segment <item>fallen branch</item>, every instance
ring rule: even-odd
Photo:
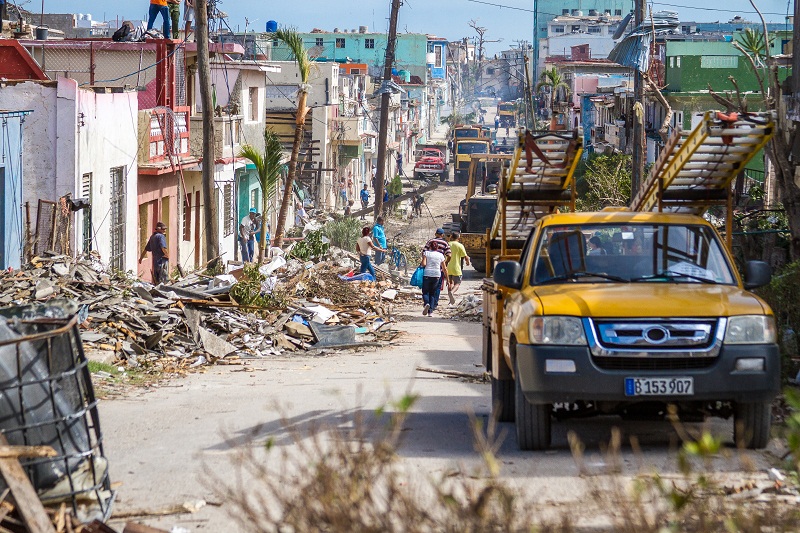
[[[426,372],[446,375],[456,377],[485,381],[486,377],[486,372],[478,373],[473,373],[454,371],[450,371],[437,369],[426,367],[417,367],[416,370],[422,372]]]

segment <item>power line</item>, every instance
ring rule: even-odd
[[[659,2],[651,2],[652,5],[656,5],[679,8],[691,9],[696,10],[717,12],[740,13],[745,12],[756,13],[755,10],[740,9],[738,10],[731,10],[716,8],[709,8],[676,4],[667,3]],[[786,16],[786,13],[768,12],[762,12],[763,15],[775,15]]]

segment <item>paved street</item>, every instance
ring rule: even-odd
[[[469,422],[471,412],[487,424],[490,413],[490,384],[417,370],[421,367],[480,375],[481,324],[419,315],[420,307],[398,312],[398,328],[406,332],[392,347],[317,356],[304,355],[247,361],[245,366],[210,366],[207,372],[172,381],[153,390],[101,403],[101,418],[113,481],[121,483],[116,511],[122,513],[145,509],[154,512],[197,499],[219,504],[208,483],[208,471],[233,481],[232,461],[238,452],[274,439],[279,447],[292,445],[281,416],[295,429],[313,423],[342,426],[359,411],[366,414],[411,390],[420,396],[408,419],[400,452],[405,467],[418,470],[420,476],[434,476],[446,472],[469,477],[480,467]],[[500,424],[504,440],[499,452],[504,480],[518,487],[550,513],[570,508],[569,503],[585,500],[588,488],[573,459],[566,436],[574,430],[587,445],[586,465],[592,472],[602,472],[605,464],[599,449],[610,439],[612,427],[620,426],[627,435],[636,435],[642,451],[623,448],[623,462],[629,475],[645,467],[668,475],[677,471],[673,452],[679,439],[666,422],[622,421],[614,416],[555,423],[552,450],[534,453],[517,451],[513,424]],[[424,243],[463,195],[464,187],[444,186],[429,199],[430,215],[414,220],[391,220],[387,225],[387,235],[402,232],[404,242]],[[232,531],[227,514],[229,505],[208,505],[196,513],[144,518],[144,522],[167,529],[177,525],[193,531]],[[461,295],[476,292],[481,279],[477,271],[467,269]],[[737,472],[744,469],[740,461],[718,458],[715,470]],[[714,420],[710,428],[731,441],[731,421]],[[760,453],[747,452],[758,467],[767,465]],[[699,431],[701,424],[689,424],[690,430]]]
[[[470,419],[472,414],[488,425],[491,408],[489,383],[418,370],[422,368],[481,375],[481,324],[419,315],[421,307],[399,311],[397,327],[406,334],[388,348],[313,356],[304,355],[247,361],[245,366],[211,366],[207,372],[177,379],[148,392],[138,392],[127,398],[102,402],[101,415],[113,481],[120,483],[117,514],[143,510],[155,512],[191,501],[204,500],[210,503],[195,513],[142,517],[143,522],[166,529],[178,526],[194,531],[235,531],[227,514],[232,508],[216,498],[209,482],[209,471],[231,482],[236,478],[232,466],[238,453],[274,439],[278,447],[291,446],[290,429],[316,424],[338,427],[346,426],[357,413],[367,414],[410,391],[420,396],[405,424],[400,454],[404,467],[419,472],[420,479],[445,473],[468,477],[478,471],[482,463],[474,448]],[[610,439],[613,426],[622,428],[626,445],[634,434],[641,450],[623,447],[621,460],[626,474],[655,470],[666,476],[677,473],[675,452],[679,439],[667,422],[624,421],[612,416],[554,423],[552,449],[546,452],[521,452],[517,449],[513,424],[500,424],[502,479],[520,489],[549,518],[565,509],[586,525],[596,523],[585,503],[590,487],[574,461],[566,435],[573,430],[587,446],[585,466],[592,473],[604,473],[606,464],[601,451]],[[428,194],[422,218],[391,218],[385,227],[388,237],[400,232],[402,242],[422,245],[456,208],[466,189],[447,184]],[[748,462],[718,457],[713,469],[741,478]],[[467,267],[460,295],[479,294],[481,275]],[[732,422],[714,419],[707,426],[730,443]],[[757,451],[745,454],[762,472],[768,461]],[[702,424],[688,424],[689,431],[700,432]]]

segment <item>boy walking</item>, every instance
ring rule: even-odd
[[[471,265],[470,259],[463,244],[459,242],[460,234],[455,232],[452,233],[450,242],[451,256],[450,260],[447,264],[448,280],[448,293],[450,304],[455,304],[455,294],[459,289],[462,279],[463,274],[462,269],[462,258],[467,265]]]

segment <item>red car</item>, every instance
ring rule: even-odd
[[[441,182],[446,182],[448,175],[448,168],[442,151],[434,149],[424,149],[419,160],[415,164],[414,173],[415,179],[422,179],[426,177],[433,177],[438,176]]]

